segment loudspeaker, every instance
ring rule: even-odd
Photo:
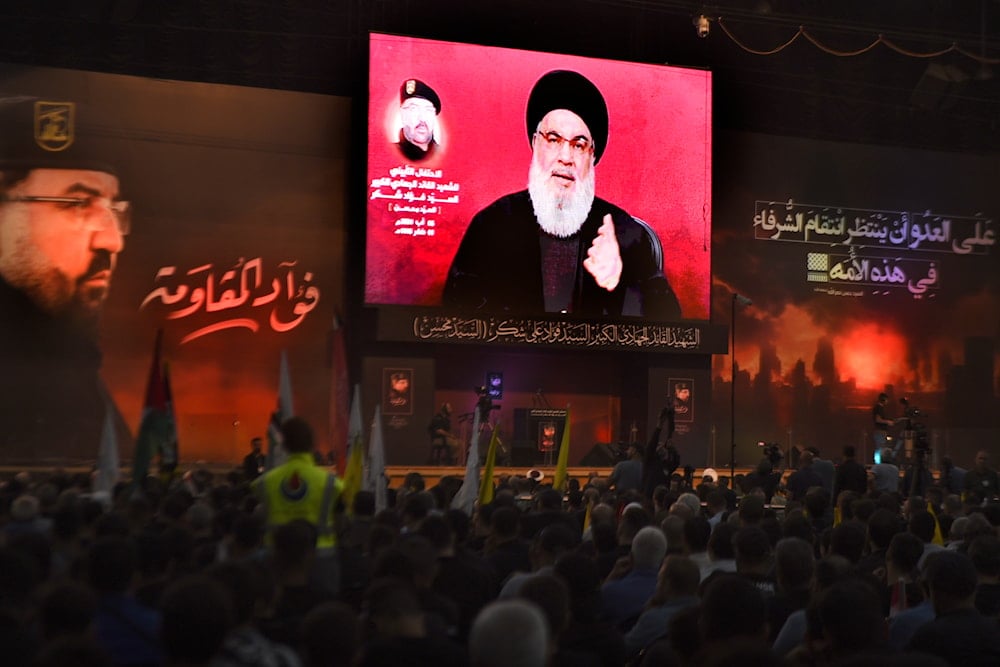
[[[581,460],[579,465],[583,467],[613,467],[618,461],[618,450],[612,445],[599,443],[594,446]]]
[[[513,411],[513,436],[516,441],[529,440],[528,431],[528,409],[524,408],[515,408]]]
[[[528,440],[514,440],[511,450],[511,465],[514,467],[531,467],[535,465],[535,460],[537,455],[535,442]]]

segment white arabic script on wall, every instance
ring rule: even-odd
[[[234,266],[216,270],[213,264],[204,264],[185,271],[175,266],[164,266],[158,269],[154,281],[156,285],[146,296],[139,306],[140,310],[156,303],[169,308],[165,315],[166,319],[183,319],[199,314],[216,315],[220,320],[191,332],[181,340],[183,344],[212,333],[233,328],[245,328],[257,333],[261,326],[260,320],[266,318],[267,325],[276,332],[287,332],[300,325],[320,300],[320,289],[312,284],[314,276],[311,271],[297,272],[297,260],[279,262],[273,276],[265,276],[262,258],[245,259],[241,257]]]

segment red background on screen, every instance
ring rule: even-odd
[[[596,195],[651,223],[663,243],[665,272],[680,300],[684,319],[709,319],[711,212],[711,77],[706,71],[548,54],[373,34],[371,40],[368,144],[369,148],[365,303],[438,306],[446,274],[467,225],[476,212],[502,196],[525,188],[531,154],[525,122],[525,107],[529,91],[540,76],[553,69],[571,69],[584,75],[602,91],[609,109],[609,136],[606,149],[596,168]],[[389,176],[390,169],[407,165],[441,170],[440,183],[457,182],[459,201],[435,216],[435,236],[415,237],[394,234],[398,214],[387,211],[392,200],[371,199],[373,180]],[[399,90],[405,79],[417,78],[433,88],[441,100],[438,154],[421,163],[410,163],[397,152]]]

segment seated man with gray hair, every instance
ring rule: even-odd
[[[647,526],[638,531],[632,541],[630,556],[619,559],[601,590],[601,614],[603,619],[625,631],[630,629],[655,591],[659,569],[667,551],[667,539],[658,527]]]
[[[518,598],[490,603],[476,617],[470,632],[468,644],[470,663],[473,667],[546,667],[551,653],[548,624],[542,611],[533,603]]]

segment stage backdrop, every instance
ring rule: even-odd
[[[950,453],[958,465],[971,466],[975,448],[998,441],[998,356],[1000,352],[1000,258],[996,247],[1000,209],[1000,158],[755,135],[723,135],[717,143],[716,182],[727,183],[715,206],[713,322],[729,323],[734,292],[754,302],[735,311],[737,461],[753,465],[759,458],[757,440],[779,442],[783,447],[817,445],[825,456],[838,458],[843,444],[856,444],[871,463],[871,408],[881,390],[890,394],[889,417],[902,417],[905,397],[927,431],[935,462]],[[729,434],[730,356],[715,356],[713,404],[718,431]]]
[[[133,435],[138,428],[157,329],[164,331],[163,358],[169,363],[182,460],[237,460],[248,451],[252,436],[263,436],[277,401],[280,354],[287,350],[295,411],[315,424],[322,449],[327,449],[331,379],[329,333],[334,313],[342,309],[344,274],[344,217],[349,101],[342,98],[217,85],[156,80],[73,71],[1,66],[0,89],[6,97],[24,95],[85,106],[121,178],[122,195],[133,202],[132,232],[125,240],[101,322],[102,374]],[[93,460],[97,451],[68,450],[59,442],[33,454],[34,460]],[[122,458],[132,457],[131,444],[122,443]]]

